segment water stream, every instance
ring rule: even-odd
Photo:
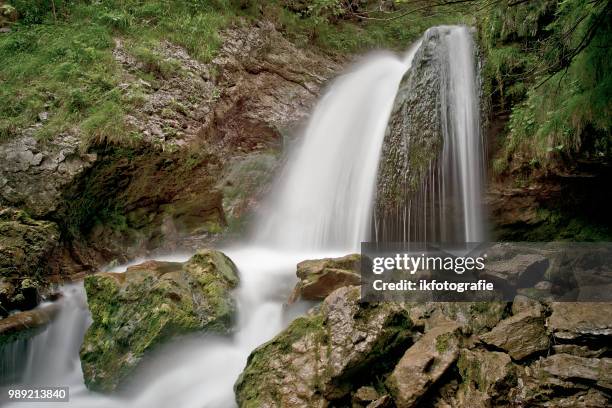
[[[171,343],[158,350],[135,375],[128,389],[119,396],[109,397],[90,392],[84,386],[78,352],[85,331],[90,321],[83,285],[77,284],[64,287],[60,314],[44,331],[23,344],[17,344],[3,350],[2,358],[9,356],[26,364],[17,383],[24,386],[35,384],[70,386],[70,406],[79,408],[96,407],[137,407],[224,408],[235,406],[233,384],[244,367],[249,353],[256,347],[273,337],[297,315],[304,312],[309,305],[298,304],[286,309],[283,305],[295,281],[295,266],[299,261],[327,256],[338,256],[357,251],[361,241],[367,239],[379,156],[385,131],[399,82],[412,61],[416,46],[402,58],[390,53],[370,55],[335,81],[316,106],[301,142],[291,153],[268,206],[256,224],[254,238],[240,246],[221,248],[239,267],[241,283],[235,294],[239,312],[236,332],[230,337],[195,335]],[[454,143],[461,145],[471,142],[469,133],[473,128],[466,127]],[[186,261],[190,254],[176,254],[159,260]],[[459,183],[470,183],[471,173],[461,171]],[[475,109],[458,99],[457,104],[469,109]],[[455,98],[461,98],[463,90],[457,88]],[[19,403],[11,406],[24,408],[29,404]],[[465,88],[474,87],[473,83],[465,82]],[[466,50],[458,49],[453,51],[461,54]],[[464,69],[463,61],[456,69]]]

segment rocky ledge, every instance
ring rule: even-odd
[[[178,335],[202,330],[223,333],[230,331],[234,318],[235,304],[230,292],[238,283],[238,275],[234,263],[222,253],[214,250],[200,250],[186,263],[149,261],[129,268],[125,273],[101,273],[87,277],[84,282],[93,322],[87,331],[81,349],[81,361],[86,385],[93,390],[108,392],[113,390],[123,382],[151,349],[168,339]]]

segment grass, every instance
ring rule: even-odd
[[[144,2],[137,0],[101,0],[93,3],[79,0],[11,0],[10,4],[18,10],[21,19],[12,25],[10,33],[0,35],[0,101],[0,141],[14,137],[27,128],[34,127],[34,136],[45,141],[63,132],[72,132],[82,136],[84,150],[97,143],[130,143],[139,139],[125,124],[124,117],[126,113],[143,105],[146,96],[131,85],[127,91],[119,89],[123,74],[112,54],[115,38],[121,38],[126,50],[139,61],[142,68],[138,75],[149,83],[163,80],[181,72],[180,62],[166,58],[160,51],[165,40],[180,46],[196,59],[207,64],[214,58],[221,44],[220,31],[229,25],[264,19],[272,20],[281,32],[298,46],[313,46],[334,52],[351,53],[377,48],[405,49],[430,25],[464,21],[458,13],[444,13],[423,18],[417,15],[395,20],[358,22],[341,16],[338,0],[325,0],[314,2],[322,6],[298,12],[287,9],[284,1],[230,0],[153,0]]]

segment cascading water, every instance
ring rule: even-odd
[[[307,305],[297,305],[286,311],[282,304],[295,281],[295,266],[300,260],[342,255],[357,248],[360,241],[366,239],[376,180],[378,161],[385,131],[399,82],[414,58],[415,48],[403,60],[390,54],[373,55],[336,81],[315,109],[302,143],[291,155],[278,187],[277,194],[258,225],[258,232],[250,242],[240,247],[222,249],[239,267],[241,283],[235,294],[238,302],[239,318],[235,334],[231,337],[193,336],[165,345],[145,362],[145,368],[137,372],[129,388],[119,396],[109,397],[90,392],[85,388],[77,352],[90,319],[86,306],[83,284],[65,287],[59,316],[41,333],[29,340],[0,350],[3,360],[8,352],[14,361],[15,353],[21,353],[24,366],[15,385],[61,385],[70,387],[70,402],[66,405],[81,408],[141,407],[146,408],[174,406],[184,408],[218,407],[223,408],[234,406],[233,385],[252,350],[275,335],[297,314],[302,313]],[[474,123],[458,119],[451,127],[464,133],[453,143],[466,144]],[[471,55],[458,55],[456,80],[472,59]],[[470,146],[467,152],[461,151],[448,159],[460,164],[470,157]],[[469,168],[460,168],[459,182],[469,183]],[[172,261],[186,261],[190,255],[185,254],[156,259]],[[477,113],[477,105],[465,106],[464,118]],[[479,188],[479,184],[469,184],[466,201]],[[455,88],[456,105],[462,104],[462,88]],[[474,81],[464,83],[464,91],[473,93]],[[465,229],[476,231],[471,218]],[[22,402],[12,405],[17,408],[29,406]],[[472,52],[468,49],[456,49],[457,53]]]
[[[379,195],[374,230],[376,241],[431,242],[479,242],[486,239],[481,201],[485,168],[485,154],[480,125],[480,111],[477,69],[473,39],[467,26],[441,26],[428,29],[422,40],[422,46],[416,54],[413,69],[402,83],[403,89],[394,109],[406,118],[397,125],[392,122],[386,138],[386,161],[391,164],[381,166]],[[418,181],[411,178],[417,170],[421,171]],[[428,165],[420,164],[427,159]]]
[[[249,353],[256,347],[274,336],[297,314],[305,312],[304,305],[298,305],[287,312],[282,305],[295,281],[295,264],[305,259],[345,255],[347,251],[358,248],[360,241],[366,239],[381,144],[398,83],[409,66],[414,51],[403,59],[388,53],[373,55],[337,80],[321,100],[313,114],[302,145],[292,153],[278,190],[278,199],[271,202],[265,220],[259,223],[260,232],[246,246],[222,249],[238,266],[242,281],[236,293],[239,315],[237,330],[233,337],[195,336],[166,345],[146,362],[146,369],[140,370],[124,396],[110,398],[88,391],[84,386],[78,352],[84,331],[90,319],[87,309],[78,305],[85,304],[85,294],[82,284],[64,290],[63,311],[43,332],[30,340],[23,360],[27,366],[18,383],[23,384],[66,385],[70,387],[70,406],[80,407],[213,407],[226,408],[234,405],[233,384],[244,367]],[[178,255],[159,260],[186,261],[190,255]],[[23,402],[16,407],[26,407]]]
[[[274,195],[276,199],[257,225],[256,242],[264,242],[276,248],[357,250],[360,242],[367,239],[371,207],[379,156],[384,134],[399,82],[417,48],[413,47],[403,61],[391,53],[384,53],[366,60],[352,71],[337,79],[329,91],[318,104],[303,138],[303,143],[290,157],[288,166]]]

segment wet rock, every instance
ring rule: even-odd
[[[386,383],[398,408],[406,408],[418,406],[419,399],[435,384],[457,359],[459,351],[459,338],[458,333],[459,325],[451,322],[433,328],[427,332],[413,345],[409,348],[393,370]]]
[[[301,262],[297,265],[297,275],[300,280],[297,284],[288,302],[293,303],[299,299],[310,300],[322,300],[332,292],[340,287],[360,284],[360,264],[361,258],[359,254],[352,254],[339,258],[329,258],[317,260],[309,260]]]
[[[545,320],[540,311],[536,309],[531,309],[519,313],[502,321],[491,331],[480,336],[481,341],[486,344],[491,345],[504,350],[515,360],[520,360],[533,354],[539,352],[546,350],[549,346],[549,338],[544,324]]]
[[[587,358],[575,356],[567,354],[555,354],[540,361],[539,367],[545,372],[551,375],[564,379],[585,380],[595,382],[601,387],[612,391],[612,358]]]
[[[35,217],[45,216],[58,209],[62,202],[62,191],[95,162],[97,155],[80,153],[80,139],[72,134],[62,134],[55,137],[52,143],[40,141],[25,131],[21,137],[11,138],[7,142],[0,144],[0,202],[12,206],[19,206]]]
[[[508,403],[508,391],[516,385],[516,376],[514,372],[514,367],[509,356],[505,353],[462,349],[457,364],[462,380],[462,386],[457,396],[457,406],[464,407],[483,407],[498,406],[504,403]]]
[[[370,304],[360,304],[360,289],[356,287],[344,287],[336,290],[308,314],[293,321],[288,328],[267,343],[259,347],[249,356],[246,367],[234,386],[239,407],[304,407],[325,406],[331,401],[348,396],[351,390],[372,380],[377,372],[385,372],[389,363],[394,363],[394,357],[403,351],[411,339],[411,323],[407,311],[399,304],[392,303]]]
[[[113,390],[125,380],[147,352],[168,338],[185,333],[203,330],[225,333],[230,330],[234,318],[235,306],[230,290],[239,283],[235,264],[222,253],[212,250],[200,250],[186,263],[149,261],[129,268],[125,273],[102,273],[87,277],[85,283],[87,298],[93,321],[86,333],[80,355],[86,385],[93,390],[109,392]]]
[[[404,224],[398,221],[404,216],[405,204],[411,197],[415,197],[426,176],[431,164],[435,161],[442,149],[443,144],[441,123],[442,123],[439,94],[442,84],[442,63],[439,49],[442,35],[436,30],[429,30],[425,35],[422,44],[414,57],[411,68],[401,80],[390,117],[383,144],[379,166],[376,199],[376,209],[377,219],[381,220],[378,234],[385,241],[402,240],[402,232],[397,228]]]
[[[52,320],[58,312],[59,308],[56,304],[51,304],[51,305],[31,310],[21,312],[13,314],[0,320],[0,345],[11,341],[16,337],[31,331],[36,330],[44,326]]]
[[[53,222],[33,220],[24,211],[0,207],[0,317],[13,309],[30,309],[37,305],[40,297],[40,291],[52,270],[48,262],[50,257],[58,248],[60,235],[58,227]]]
[[[581,338],[608,336],[612,336],[612,304],[608,303],[580,303],[560,302],[551,304],[552,313],[547,323],[548,326],[556,338],[567,340],[573,340]]]

